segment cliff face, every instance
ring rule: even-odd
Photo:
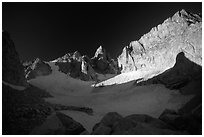
[[[162,72],[168,69],[173,67],[176,61],[176,57],[180,52],[184,53],[186,58],[195,63],[202,66],[202,19],[199,15],[188,13],[184,10],[181,10],[173,15],[173,17],[167,19],[161,24],[156,27],[152,28],[150,32],[144,35],[137,41],[133,41],[127,46],[123,48],[122,54],[118,58],[119,67],[122,67],[122,72],[126,72],[133,71],[141,69],[141,70],[145,70],[158,72]]]
[[[11,38],[10,37],[9,33],[5,31],[3,31],[2,34],[2,80],[11,84],[24,86],[28,86],[27,85],[24,74],[24,70],[22,64],[20,62],[19,56],[16,50],[13,42]]]

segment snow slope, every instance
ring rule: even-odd
[[[135,80],[142,79],[146,79],[146,80],[151,78],[165,71],[166,69],[165,70],[155,71],[157,70],[153,71],[155,70],[148,71],[150,70],[144,70],[140,71],[142,70],[135,71],[124,73],[122,73],[116,76],[109,79],[103,81],[96,84],[91,85],[94,87],[103,86],[117,84],[121,84],[129,82]]]
[[[82,81],[78,79],[74,79],[58,71],[58,67],[52,62],[48,62],[51,67],[53,71],[51,75],[38,77],[29,81],[33,85],[46,90],[54,96],[53,98],[47,98],[46,101],[53,103],[57,103],[65,105],[80,106],[80,107],[84,106],[92,108],[94,112],[93,116],[81,112],[71,111],[62,111],[80,123],[90,132],[95,124],[100,121],[103,116],[108,112],[117,112],[124,116],[132,114],[147,114],[154,117],[158,117],[162,112],[165,108],[171,108],[176,110],[180,108],[184,104],[194,96],[187,96],[181,95],[178,91],[174,90],[170,90],[166,88],[162,85],[158,85],[140,86],[138,87],[133,85],[134,81],[128,82],[135,78],[136,72],[132,73],[124,74],[119,75],[106,81],[106,85],[111,85],[111,86],[98,87],[96,88],[92,87],[93,82]],[[114,82],[114,80],[118,80],[122,82],[124,80],[124,76],[127,79],[125,83],[117,85],[112,85]],[[122,80],[118,79],[122,76]]]

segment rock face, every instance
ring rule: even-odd
[[[151,117],[147,115],[139,114],[130,115],[126,117],[122,117],[122,116],[115,112],[110,112],[106,114],[99,123],[94,126],[92,134],[95,135],[170,135],[170,134],[174,135],[183,134],[187,134],[184,132],[178,131],[164,122],[158,119]]]
[[[96,50],[94,57],[91,59],[93,67],[95,70],[101,73],[108,74],[106,73],[111,74],[118,74],[120,72],[117,61],[113,61],[115,60],[113,58],[112,60],[109,54],[108,55],[105,49],[101,46]]]
[[[55,64],[56,65],[59,67],[59,71],[60,71],[74,78],[79,78],[79,79],[87,81],[92,80],[96,80],[96,74],[94,70],[91,66],[90,62],[91,62],[88,56],[81,56],[81,54],[77,51],[73,53],[69,53],[60,58],[58,58]]]
[[[38,76],[44,76],[48,75],[52,73],[52,70],[50,66],[46,63],[38,58],[37,58],[31,66],[26,69],[26,77],[28,80],[31,79],[36,78]]]
[[[173,17],[167,19],[160,25],[156,27],[152,28],[150,32],[142,36],[138,41],[134,41],[129,44],[131,45],[124,47],[122,54],[118,58],[119,65],[122,69],[122,72],[126,72],[139,70],[159,71],[163,71],[169,68],[173,67],[176,61],[176,56],[182,51],[188,59],[193,62],[201,66],[202,66],[202,18],[195,14],[188,13],[184,10],[181,10],[173,15]]]
[[[27,85],[24,74],[24,70],[22,64],[20,62],[19,56],[15,48],[15,46],[13,42],[8,33],[9,32],[3,31],[2,34],[2,77],[3,81],[16,85],[26,86]]]

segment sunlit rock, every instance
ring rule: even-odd
[[[184,51],[186,57],[190,60],[201,66],[202,66],[202,56],[201,52],[202,46],[202,21],[200,16],[195,14],[188,13],[184,10],[181,10],[173,15],[173,17],[166,20],[161,24],[154,28],[148,33],[144,35],[137,41],[131,42],[129,46],[124,47],[122,54],[118,57],[119,67],[122,67],[122,72],[136,71],[140,69],[145,70],[154,71],[152,70],[162,71],[172,67],[175,63],[177,54]]]

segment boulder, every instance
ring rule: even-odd
[[[38,58],[34,61],[34,62],[30,67],[29,69],[28,67],[29,70],[26,75],[26,77],[28,80],[31,79],[35,78],[39,76],[44,76],[48,75],[52,73],[52,70],[50,66],[48,66],[50,65],[46,63]]]
[[[39,126],[34,129],[33,130],[30,134],[33,135],[80,135],[81,133],[85,133],[86,130],[85,129],[81,124],[75,121],[70,117],[60,112],[56,112],[49,117],[47,119],[43,124]]]
[[[102,124],[100,124],[92,133],[92,135],[110,135],[111,133],[111,128]]]
[[[21,86],[26,86],[28,85],[25,78],[24,70],[23,66],[20,61],[19,56],[15,48],[14,42],[12,40],[8,32],[4,30],[2,32],[2,80],[8,83]]]
[[[172,110],[167,109],[162,112],[162,113],[159,117],[159,119],[170,125],[173,125],[175,121],[179,116],[177,112],[173,110]]]
[[[170,110],[166,110],[160,115],[159,119],[170,125],[176,129],[176,130],[185,131],[190,134],[202,134],[202,127],[201,129],[202,121],[202,116],[194,114],[195,113],[183,113],[177,112]]]
[[[161,120],[144,114],[135,114],[124,117],[120,116],[118,113],[114,112],[109,112],[103,117],[101,121],[94,126],[92,134],[95,135],[103,135],[107,134],[114,135],[177,135],[188,134],[187,132],[175,130],[176,129]]]
[[[154,118],[150,116],[143,114],[132,114],[134,115],[130,115],[126,117],[125,118],[125,119],[130,120],[131,120],[138,123],[138,122],[141,123],[146,123],[154,127],[164,129],[174,129],[166,123],[160,120],[161,119]]]
[[[168,129],[163,129],[154,127],[149,125],[150,124],[142,123],[138,123],[136,127],[130,129],[124,132],[124,130],[122,134],[131,135],[185,135],[188,133],[184,132],[176,131]]]
[[[120,121],[123,117],[116,112],[110,112],[106,114],[102,119],[100,123],[106,126],[111,127],[116,123]]]

